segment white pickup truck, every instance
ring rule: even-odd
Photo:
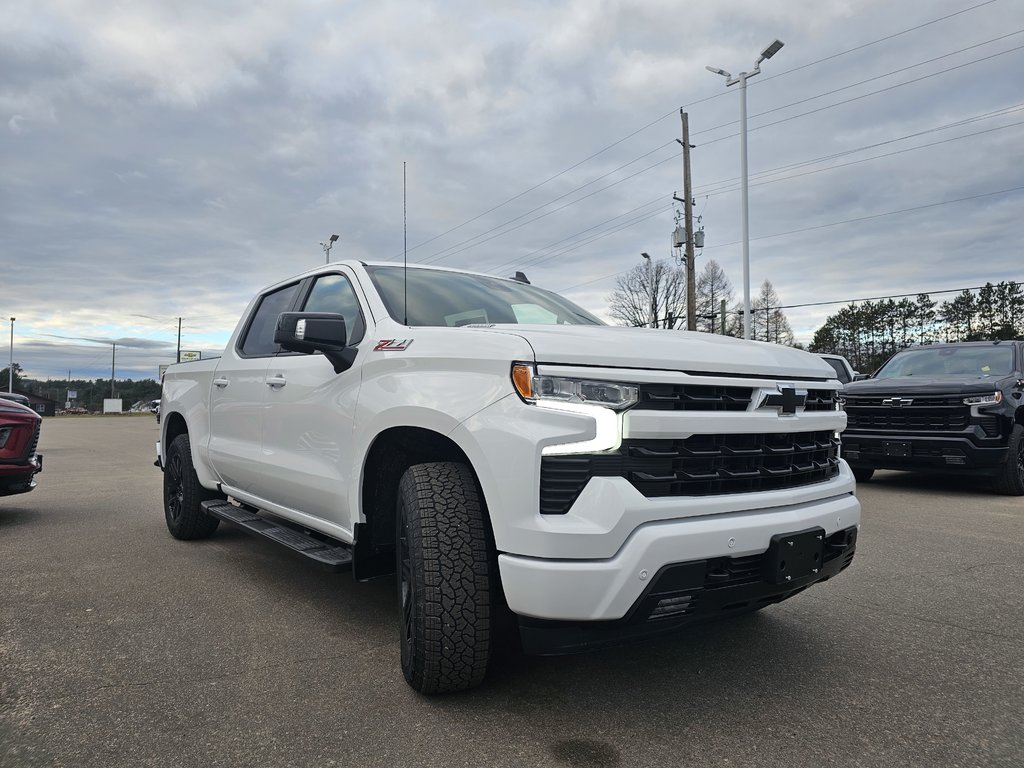
[[[852,562],[860,517],[854,478],[840,455],[839,434],[847,420],[838,407],[836,373],[817,356],[786,347],[698,333],[607,326],[579,306],[524,281],[429,267],[348,261],[332,263],[269,287],[253,299],[220,358],[170,365],[163,382],[158,464],[162,466],[166,523],[173,537],[187,540],[211,536],[222,519],[286,546],[328,569],[350,569],[359,581],[397,572],[402,670],[412,687],[427,694],[468,688],[482,681],[503,628],[517,627],[525,652],[562,653],[668,632],[690,624],[757,610],[836,575]]]

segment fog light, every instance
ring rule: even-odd
[[[966,461],[965,457],[957,456],[946,456],[945,459],[946,464],[951,465],[966,465]]]

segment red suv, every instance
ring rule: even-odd
[[[42,419],[35,411],[5,398],[0,398],[0,496],[29,492],[35,488],[34,475],[42,469],[42,456],[36,453]]]

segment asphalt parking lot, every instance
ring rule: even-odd
[[[46,419],[41,445],[46,461],[36,492],[0,499],[0,768],[119,766],[671,766],[1024,766],[1024,499],[993,496],[979,482],[882,472],[859,490],[865,512],[856,561],[842,576],[761,613],[661,640],[573,657],[532,658],[510,655],[479,690],[429,699],[407,688],[399,668],[394,582],[353,583],[349,574],[323,574],[283,550],[224,525],[211,540],[188,544],[171,539],[163,524],[159,472],[152,464],[158,427],[152,417]]]

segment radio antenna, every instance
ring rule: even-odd
[[[403,160],[403,271],[404,293],[404,324],[408,326],[407,269],[407,195],[406,172],[406,162]]]

